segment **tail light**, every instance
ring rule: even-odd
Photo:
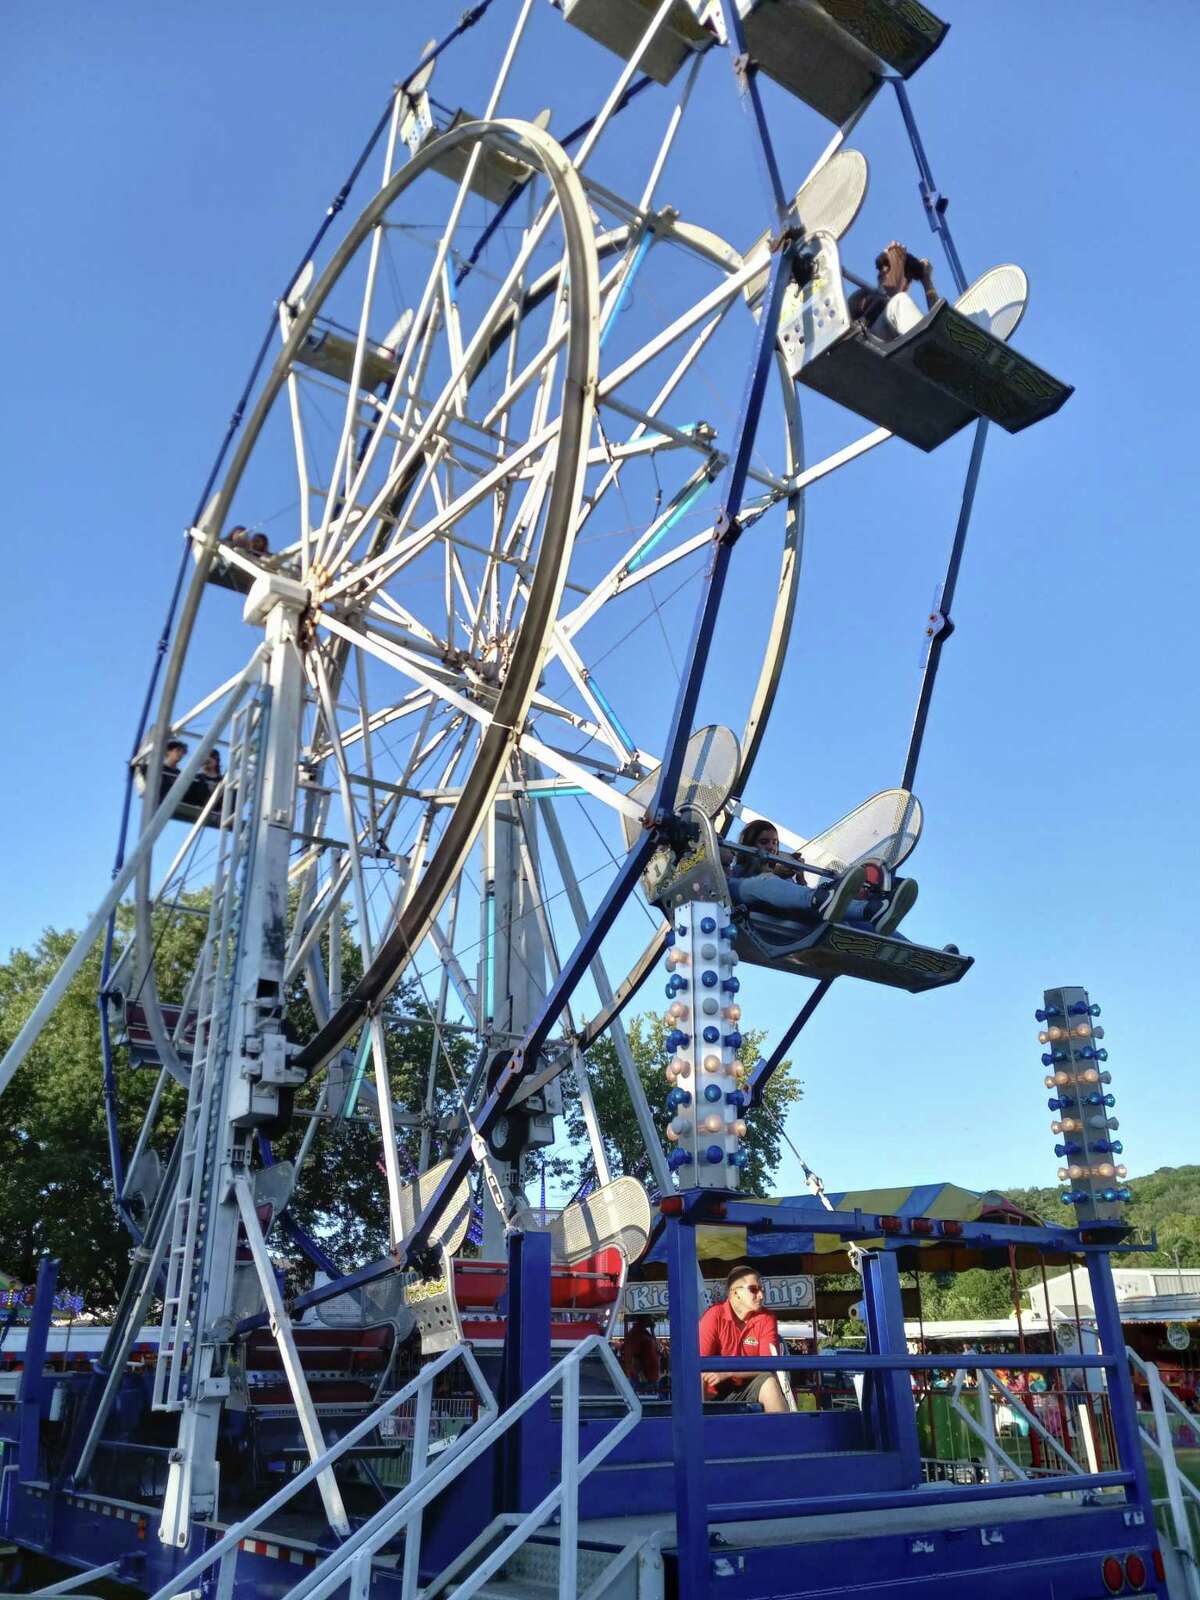
[[[960,1237],[963,1233],[963,1226],[961,1222],[949,1220],[945,1220],[938,1223],[938,1229],[941,1234],[946,1237]]]
[[[903,1220],[896,1216],[878,1216],[877,1225],[883,1233],[892,1234],[903,1232],[905,1226]]]
[[[1130,1586],[1137,1591],[1144,1589],[1148,1575],[1145,1562],[1140,1554],[1132,1553],[1127,1556],[1125,1563],[1125,1575]]]
[[[1112,1594],[1118,1594],[1125,1586],[1125,1571],[1121,1560],[1115,1556],[1110,1556],[1105,1558],[1102,1564],[1102,1577],[1108,1591]]]
[[[1160,1549],[1156,1547],[1152,1553],[1152,1562],[1156,1580],[1161,1583],[1166,1581],[1165,1568],[1164,1561]]]
[[[934,1220],[924,1217],[911,1218],[910,1226],[912,1233],[920,1235],[930,1235],[934,1233]]]

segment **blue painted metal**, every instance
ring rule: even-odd
[[[27,1332],[23,1369],[17,1399],[20,1434],[17,1453],[18,1479],[23,1484],[41,1478],[41,1424],[47,1386],[44,1371],[60,1262],[55,1258],[43,1257],[39,1265],[34,1302]]]
[[[755,134],[755,152],[759,173],[765,180],[768,199],[780,224],[784,221],[788,206],[757,81],[758,66],[749,55],[744,27],[736,0],[720,0],[727,36],[734,53],[733,65],[742,105],[749,117]]]
[[[673,1216],[667,1225],[672,1374],[672,1437],[674,1464],[676,1531],[680,1594],[701,1597],[707,1590],[709,1572],[707,1499],[701,1409],[701,1372],[698,1335],[700,1316],[695,1230]]]
[[[599,346],[602,351],[624,306],[630,289],[654,241],[654,234],[652,229],[644,227],[638,240],[628,269],[623,277],[612,305],[600,331]]]
[[[502,1410],[510,1406],[551,1369],[551,1258],[549,1233],[513,1233],[508,1240],[508,1303],[500,1398]],[[557,1442],[552,1443],[551,1403],[548,1396],[505,1435],[498,1453],[500,1499],[498,1509],[526,1511],[541,1500],[551,1487],[551,1469],[558,1461]]]
[[[1125,1355],[1125,1340],[1111,1270],[1107,1259],[1101,1252],[1089,1251],[1086,1258],[1098,1337],[1104,1357],[1115,1364],[1108,1377],[1110,1395],[1115,1387],[1123,1403],[1112,1406],[1113,1427],[1121,1460],[1132,1467],[1135,1475],[1137,1499],[1147,1506],[1151,1500],[1150,1485],[1142,1448],[1130,1373]]]
[[[908,1372],[898,1367],[892,1370],[878,1369],[866,1375],[863,1394],[864,1413],[869,1417],[874,1409],[879,1426],[878,1443],[899,1455],[909,1485],[921,1483],[921,1456],[916,1414]],[[863,1250],[860,1261],[870,1354],[894,1356],[907,1363],[908,1353],[898,1269],[895,1254],[887,1250]]]
[[[905,84],[900,78],[893,78],[892,82],[918,170],[921,197],[931,229],[938,235],[948,259],[959,294],[967,288],[967,280],[945,214],[950,200],[938,190],[914,117]]]
[[[733,546],[741,532],[738,521],[768,379],[773,366],[779,310],[790,271],[792,253],[790,245],[784,244],[774,257],[756,331],[755,345],[726,478],[721,510],[715,524],[713,546],[687,652],[681,670],[681,680],[650,814],[660,826],[671,817],[688,736],[691,732]]]

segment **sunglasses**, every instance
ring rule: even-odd
[[[746,1292],[756,1296],[760,1296],[764,1294],[764,1289],[762,1285],[757,1285],[753,1286],[745,1285]]]

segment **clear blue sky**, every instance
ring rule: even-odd
[[[993,430],[918,788],[927,810],[913,936],[958,943],[978,964],[959,988],[921,998],[840,983],[795,1056],[807,1090],[791,1135],[832,1188],[949,1179],[965,1184],[1053,1182],[1055,1166],[1032,1014],[1045,984],[1084,983],[1103,1007],[1127,1162],[1134,1173],[1198,1158],[1194,1005],[1197,759],[1195,484],[1197,169],[1192,72],[1200,26],[1185,0],[1146,11],[1114,0],[1078,7],[1019,0],[986,7],[945,0],[952,32],[912,88],[914,105],[969,275],[1011,258],[1029,272],[1032,306],[1015,343],[1078,390],[1060,416],[1014,439]],[[69,4],[11,8],[1,123],[6,217],[3,415],[10,780],[1,797],[6,863],[0,950],[85,918],[108,882],[124,761],[184,527],[272,302],[398,79],[462,4],[151,3]],[[893,443],[850,476],[812,491],[801,617],[750,803],[810,833],[899,775],[917,679],[920,627],[950,540],[968,444],[962,437],[931,458]],[[675,183],[741,209],[745,238],[765,224],[732,91],[712,62]],[[539,19],[539,50],[520,61],[506,111],[528,115],[550,102],[561,131],[599,104],[614,61],[551,17]],[[895,233],[923,254],[931,245],[893,107],[880,103],[855,139],[872,160],[872,195],[853,236],[860,267]],[[444,99],[477,104],[514,3],[496,0],[497,22],[475,30],[438,75]],[[785,175],[794,189],[821,146],[820,128],[771,90]],[[778,1030],[801,997],[792,985],[746,984],[746,1018]],[[717,675],[738,671],[728,645]]]

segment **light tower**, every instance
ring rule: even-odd
[[[1050,1129],[1059,1138],[1054,1150],[1064,1163],[1058,1170],[1061,1202],[1074,1208],[1079,1221],[1112,1220],[1121,1216],[1121,1206],[1133,1197],[1124,1183],[1128,1170],[1117,1161],[1124,1147],[1114,1136],[1120,1124],[1109,1112],[1116,1100],[1108,1088],[1112,1076],[1104,1067],[1108,1057],[1103,1028],[1095,1022],[1101,1011],[1083,988],[1069,986],[1044,990],[1044,1000],[1034,1017],[1043,1027],[1037,1038],[1045,1047],[1041,1060],[1047,1071],[1044,1082],[1051,1093],[1047,1107],[1056,1114]]]

